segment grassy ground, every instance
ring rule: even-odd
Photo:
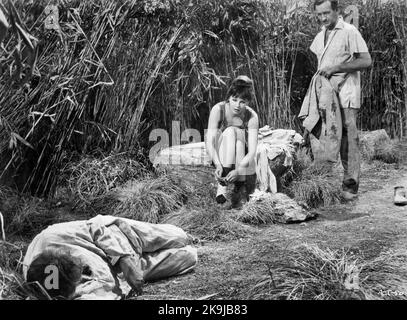
[[[254,288],[262,281],[267,285],[270,275],[279,268],[287,269],[296,267],[295,261],[286,261],[295,256],[297,263],[305,263],[309,252],[318,248],[324,252],[333,251],[350,266],[355,265],[360,269],[361,295],[371,299],[399,299],[396,295],[381,295],[388,290],[406,292],[407,274],[406,264],[407,252],[404,245],[407,240],[407,208],[397,207],[392,204],[393,188],[397,183],[407,185],[407,168],[390,165],[364,165],[359,199],[352,203],[329,206],[317,210],[320,215],[318,219],[297,225],[270,225],[254,228],[254,234],[247,235],[242,234],[240,238],[226,241],[209,241],[201,243],[199,249],[200,262],[195,272],[184,276],[147,285],[143,299],[175,298],[180,297],[190,299],[195,299],[209,295],[214,299],[276,298],[279,294],[279,288],[281,292],[289,290],[302,283],[298,274],[290,274],[291,278],[287,278],[287,274],[276,272],[274,280],[278,283],[290,279],[284,286],[268,291],[263,287]],[[352,298],[345,290],[336,294],[334,298]],[[304,299],[317,298],[318,294],[312,296],[312,292],[303,295]],[[316,256],[316,263],[322,264],[325,258]],[[326,294],[320,298],[330,298]]]
[[[396,291],[407,293],[407,271],[406,267],[407,253],[405,246],[407,239],[407,207],[395,207],[392,201],[394,185],[407,185],[407,164],[387,164],[377,161],[363,163],[359,200],[345,204],[334,201],[329,205],[313,209],[319,218],[304,223],[284,225],[280,224],[248,225],[235,220],[236,212],[217,205],[213,200],[215,189],[212,179],[205,170],[197,169],[199,178],[182,179],[183,183],[179,184],[180,173],[174,172],[170,178],[165,175],[156,179],[166,179],[168,190],[172,190],[168,183],[174,180],[184,195],[174,206],[175,213],[166,216],[161,221],[168,220],[183,227],[198,238],[199,262],[194,272],[183,276],[147,284],[143,296],[136,299],[359,299],[398,299],[407,297],[394,295]],[[21,283],[19,262],[34,234],[18,229],[22,223],[12,222],[7,244],[0,244],[0,267],[2,278],[7,280],[7,286],[0,286],[0,297],[11,299],[27,296],[27,292],[17,289]],[[26,212],[27,203],[34,203],[32,214],[19,215],[26,222],[42,212],[47,212],[45,224],[62,221],[86,218],[82,211],[75,211],[69,203],[43,203],[37,199],[28,199],[19,203],[18,210]],[[142,186],[158,198],[162,190],[152,183]],[[339,185],[339,175],[332,175],[330,183]],[[33,225],[37,231],[42,228],[37,224]],[[128,189],[120,189],[120,195]],[[109,207],[116,202],[108,202]]]

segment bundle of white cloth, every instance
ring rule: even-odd
[[[269,161],[276,159],[280,155],[284,154],[284,166],[288,168],[292,166],[293,160],[293,155],[295,152],[297,147],[303,143],[303,137],[294,130],[279,129],[273,130],[267,125],[259,130],[259,139],[256,157],[256,167],[257,179],[260,191],[267,192],[277,193],[277,181],[275,176],[269,166]]]

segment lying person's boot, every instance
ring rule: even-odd
[[[401,186],[399,186],[394,188],[394,204],[397,205],[402,206],[407,205],[407,193],[405,188]]]
[[[226,196],[227,192],[227,185],[222,185],[218,183],[217,193],[216,198],[216,202],[220,204],[224,204],[227,200]]]
[[[342,198],[346,201],[352,201],[357,199],[358,197],[358,195],[354,193],[352,193],[348,191],[342,191]]]

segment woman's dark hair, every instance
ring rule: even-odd
[[[322,4],[327,1],[330,2],[331,6],[331,8],[333,11],[337,11],[338,9],[338,1],[336,0],[315,0],[314,3],[314,11],[316,8],[316,6],[318,6]]]
[[[74,294],[75,290],[81,279],[82,273],[82,267],[79,259],[73,257],[68,253],[60,251],[53,251],[49,250],[42,253],[31,263],[27,272],[27,282],[31,283],[34,282],[38,282],[47,292],[51,298],[69,299]],[[46,268],[51,266],[55,267],[57,271],[58,282],[55,288],[47,288],[46,282],[47,278],[51,276],[47,271]]]
[[[233,80],[233,81],[227,92],[226,99],[226,100],[230,98],[231,96],[239,98],[244,99],[250,102],[252,99],[252,93],[253,81],[249,78],[246,76],[240,76]]]

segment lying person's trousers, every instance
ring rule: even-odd
[[[141,264],[145,281],[151,281],[185,273],[191,270],[195,265],[197,261],[197,250],[189,245],[190,240],[187,234],[181,229],[175,226],[167,224],[149,224],[142,222],[123,218],[119,218],[117,222],[109,228],[117,225],[122,233],[126,235],[133,247],[140,248]],[[131,230],[126,229],[129,225]]]

